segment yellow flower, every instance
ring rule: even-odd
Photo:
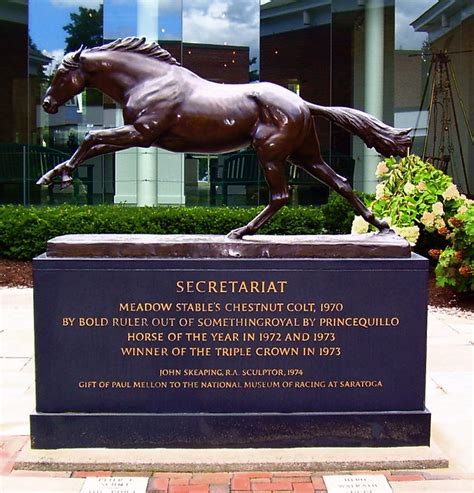
[[[416,187],[410,182],[407,182],[404,187],[404,191],[407,195],[411,194],[415,191]]]
[[[380,199],[385,196],[384,191],[384,184],[382,183],[380,183],[376,185],[376,188],[375,193],[376,199]]]
[[[361,234],[366,233],[368,232],[369,224],[360,216],[355,215],[352,225],[351,233],[354,234]]]
[[[467,213],[468,207],[465,204],[461,205],[458,209],[458,213],[460,214],[464,214],[466,211]]]
[[[409,242],[411,246],[415,246],[416,243],[418,239],[420,232],[419,228],[416,226],[402,227],[398,227],[394,226],[393,229],[394,229],[396,233],[404,238]]]
[[[385,161],[382,161],[378,163],[378,164],[375,171],[375,175],[379,177],[382,176],[383,176],[389,172],[389,169]]]
[[[420,232],[418,226],[413,226],[405,228],[405,237],[410,243],[413,247],[415,245],[418,239]]]
[[[443,192],[442,197],[446,200],[454,199],[460,197],[460,194],[455,184],[452,184]]]
[[[419,191],[425,191],[427,190],[427,186],[425,182],[422,181],[418,183],[416,187],[418,190]]]
[[[444,210],[443,205],[441,202],[436,202],[432,207],[432,211],[435,215],[440,216],[441,216],[444,214]]]
[[[426,212],[422,215],[421,219],[421,223],[428,227],[432,227],[434,226],[434,222],[436,217],[434,213],[432,212]]]
[[[435,229],[439,229],[445,227],[446,225],[445,221],[440,217],[436,217],[435,222],[434,220],[434,225]]]

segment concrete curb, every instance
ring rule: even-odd
[[[80,449],[34,450],[27,443],[17,456],[14,468],[24,470],[73,471],[99,471],[103,470],[124,471],[210,472],[261,471],[321,471],[388,470],[435,469],[448,467],[448,460],[435,445],[427,447],[375,448],[306,448],[282,449],[162,449]]]

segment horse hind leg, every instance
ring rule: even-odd
[[[296,164],[300,166],[312,176],[320,180],[345,198],[353,207],[357,214],[363,217],[365,221],[371,224],[382,232],[388,232],[390,228],[389,224],[385,221],[378,218],[369,210],[354,192],[347,178],[339,175],[320,157],[318,160],[314,161],[305,160],[302,162],[297,159],[294,160]]]
[[[269,203],[262,212],[261,212],[252,220],[246,225],[230,232],[227,236],[232,239],[240,239],[245,235],[253,234],[272,218],[282,207],[288,203],[289,199],[289,191],[288,182],[285,173],[285,160],[279,161],[269,161],[261,164],[267,182],[270,190],[270,198]]]

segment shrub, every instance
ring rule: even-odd
[[[245,208],[165,207],[144,207],[140,208],[116,205],[84,206],[65,205],[56,207],[39,208],[18,206],[0,206],[0,256],[5,258],[30,259],[45,251],[47,241],[53,237],[66,234],[109,233],[176,234],[226,234],[230,231],[249,222],[262,208]],[[302,207],[300,208],[284,208],[261,230],[261,234],[319,234],[329,229],[324,224],[324,218],[320,208]]]
[[[434,249],[429,252],[434,258],[438,257],[438,262],[435,270],[437,279],[437,284],[442,287],[447,285],[452,287],[461,292],[474,292],[474,204],[469,204],[465,212],[452,217],[447,223],[443,231],[450,243],[443,251]]]
[[[375,173],[381,180],[376,189],[375,199],[369,206],[376,216],[387,220],[396,232],[407,239],[418,253],[427,254],[438,260],[443,265],[436,269],[438,285],[448,284],[460,291],[465,291],[471,281],[467,280],[473,273],[466,266],[472,265],[474,254],[470,248],[464,248],[472,219],[468,212],[472,209],[473,202],[460,193],[450,177],[413,154],[398,161],[392,157],[380,162]],[[453,265],[455,255],[452,248],[458,257],[462,248],[464,257],[462,273],[454,274]],[[369,225],[359,217],[353,221],[353,232],[367,231]]]
[[[340,234],[349,233],[355,216],[355,212],[351,204],[343,197],[339,194],[331,190],[327,204],[322,205],[321,208],[323,214],[326,231],[331,234]],[[370,200],[373,196],[359,192],[355,193],[362,201],[366,202]]]

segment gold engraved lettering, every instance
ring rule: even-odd
[[[295,381],[295,388],[326,388],[326,381]]]
[[[163,333],[151,332],[128,332],[127,337],[127,342],[140,342],[144,341],[149,342],[164,341]]]
[[[287,347],[257,347],[254,353],[258,356],[270,356],[274,357],[281,356],[298,356],[299,352],[299,348]]]
[[[279,312],[283,311],[284,305],[283,303],[226,303],[224,306],[225,311],[232,312]]]
[[[97,381],[81,381],[78,383],[78,387],[81,388],[96,388],[97,386]]]
[[[344,309],[344,305],[341,303],[331,303],[325,302],[327,303],[322,303],[320,304],[320,308],[321,312],[329,311],[330,312],[334,311],[339,312],[340,312]]]
[[[117,389],[132,388],[132,386],[131,382],[127,381],[112,381],[111,384],[111,388],[114,389],[114,388]]]
[[[119,303],[119,311],[146,312],[172,311],[173,304],[171,303],[148,302],[142,303],[132,303],[127,302],[123,303]]]
[[[316,303],[288,303],[287,306],[287,310],[290,312],[315,312],[316,310]]]
[[[159,370],[159,376],[181,376],[182,372],[182,370],[180,369],[163,369],[165,368]]]
[[[186,311],[195,312],[213,312],[221,310],[221,303],[211,302],[209,303],[176,303],[176,311],[181,312],[188,312]]]
[[[148,326],[148,319],[144,318],[134,317],[113,317],[112,320],[112,326],[117,327],[141,327]]]
[[[216,381],[209,381],[211,382],[202,381],[200,384],[201,388],[212,389],[232,389],[241,388],[241,383],[239,382]]]
[[[158,389],[167,388],[168,385],[167,382],[155,381],[134,381],[133,384],[133,388],[149,389],[160,388]]]
[[[82,327],[104,327],[108,325],[110,321],[106,318],[102,317],[79,317],[78,320],[78,325]]]
[[[247,348],[237,347],[216,347],[215,350],[217,356],[222,357],[248,357],[252,356],[252,349],[248,347]]]
[[[383,385],[382,381],[378,380],[347,380],[345,381],[339,381],[339,387],[344,388],[379,388],[383,387]]]
[[[198,342],[207,342],[208,338],[208,334],[204,332],[193,332],[191,333],[185,333],[184,335],[187,341]]]
[[[359,327],[363,328],[380,327],[394,327],[399,325],[400,321],[398,317],[325,317],[319,319],[320,327]]]
[[[307,333],[290,332],[285,335],[284,341],[287,342],[305,342],[309,341],[310,337],[310,335],[311,334]]]
[[[210,357],[211,355],[211,348],[209,347],[197,348],[199,347],[189,347],[192,356],[201,357]]]
[[[280,388],[281,384],[280,382],[276,381],[247,381],[249,382],[244,382],[244,383],[243,387],[246,388],[255,389],[276,388]]]
[[[239,341],[239,333],[235,332],[224,333],[220,332],[211,332],[212,341],[217,342],[226,342]]]
[[[341,348],[339,347],[320,347],[319,350],[319,355],[324,357],[337,356],[335,357],[341,356],[342,352]]]
[[[282,369],[243,369],[242,372],[242,376],[284,376],[285,374],[284,370]]]
[[[164,347],[147,347],[143,348],[139,347],[121,347],[121,352],[123,356],[153,356],[157,357],[164,356],[168,356],[168,349]]]
[[[225,317],[221,318],[197,318],[197,326],[207,328],[218,327],[222,328],[231,327],[268,327],[272,328],[277,327],[301,327],[300,320],[296,318],[228,318]]]
[[[200,280],[196,281],[190,280],[181,280],[176,282],[176,292],[179,293],[212,293],[216,294],[229,293],[284,293],[288,282],[284,280],[270,281],[253,280],[249,281],[227,280],[222,280],[218,281],[212,280]]]

